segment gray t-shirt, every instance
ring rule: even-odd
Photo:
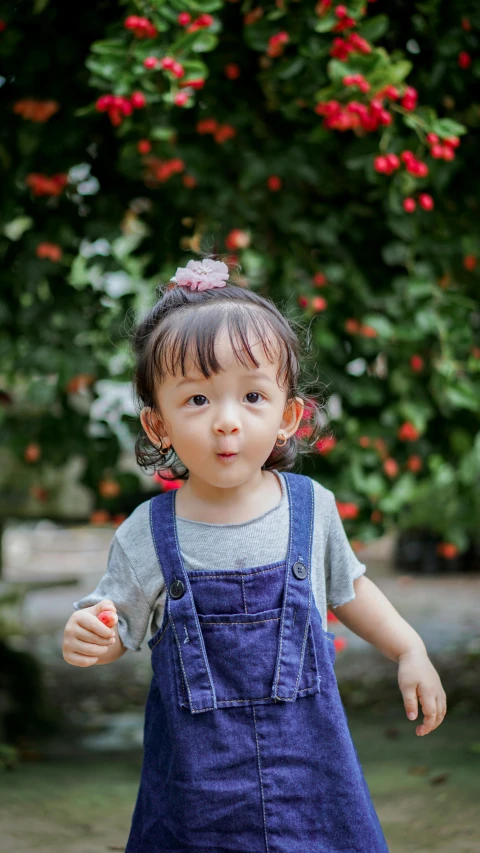
[[[161,568],[157,558],[150,527],[148,500],[139,505],[117,529],[109,549],[107,570],[93,591],[72,604],[76,610],[94,605],[104,598],[112,600],[117,608],[119,637],[126,648],[139,651],[146,634],[151,616],[150,628],[152,637],[161,625],[165,606],[166,588]],[[289,501],[284,476],[275,470],[282,488],[282,497],[276,506],[248,521],[237,524],[213,524],[176,517],[179,545],[186,570],[229,570],[264,565],[285,560],[287,556],[289,528]],[[337,607],[356,597],[353,581],[366,571],[366,566],[358,560],[348,541],[332,492],[313,480],[314,494],[314,522],[312,552],[312,588],[323,626],[327,630],[327,605]]]

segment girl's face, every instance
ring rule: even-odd
[[[235,357],[228,334],[224,332],[219,335],[215,343],[215,353],[224,370],[207,378],[193,366],[192,361],[186,363],[186,378],[180,373],[167,376],[158,387],[156,397],[159,414],[147,408],[143,409],[140,416],[143,427],[152,442],[158,446],[158,435],[162,436],[164,446],[172,444],[177,455],[189,471],[189,475],[213,486],[230,488],[244,483],[257,474],[271,453],[280,431],[289,437],[297,431],[303,412],[303,402],[297,397],[286,407],[286,392],[276,382],[278,363],[272,364],[266,357],[260,342],[252,344],[252,349],[260,367],[242,365]]]

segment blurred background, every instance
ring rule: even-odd
[[[116,528],[138,504],[166,487],[158,477],[138,469],[133,446],[141,428],[132,392],[129,336],[135,321],[155,302],[155,289],[201,250],[220,254],[236,265],[233,281],[268,296],[311,335],[311,378],[324,393],[325,434],[300,469],[334,491],[349,540],[369,575],[422,637],[447,693],[448,713],[442,725],[423,739],[406,719],[395,665],[329,615],[337,649],[336,673],[349,722],[391,853],[477,853],[479,848],[480,742],[480,264],[478,131],[480,123],[480,7],[472,0],[309,2],[305,0],[150,0],[85,2],[79,10],[47,0],[0,3],[0,261],[0,827],[10,853],[92,853],[124,849],[140,776],[144,707],[151,674],[148,644],[105,667],[70,667],[62,658],[63,629],[77,599],[92,589],[106,569],[108,548]]]

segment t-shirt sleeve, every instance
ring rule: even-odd
[[[355,598],[354,580],[366,572],[366,565],[358,560],[348,540],[334,497],[332,493],[329,523],[326,539],[325,556],[325,571],[327,604],[331,604],[333,608],[338,607]]]
[[[142,589],[130,560],[115,535],[110,545],[108,556],[107,570],[92,592],[72,604],[76,610],[94,605],[106,598],[110,599],[115,605],[118,617],[118,634],[124,646],[134,651],[140,651],[140,647],[147,631],[151,610],[150,605]]]

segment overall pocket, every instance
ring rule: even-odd
[[[271,696],[275,672],[282,607],[255,613],[213,614],[198,614],[199,621],[216,696],[218,707],[235,707],[240,705],[269,704],[275,701]],[[319,681],[312,631],[309,623],[303,664],[297,697],[319,692]],[[189,707],[186,697],[187,692],[178,650],[176,646],[174,664],[176,669],[179,704],[184,707]]]

